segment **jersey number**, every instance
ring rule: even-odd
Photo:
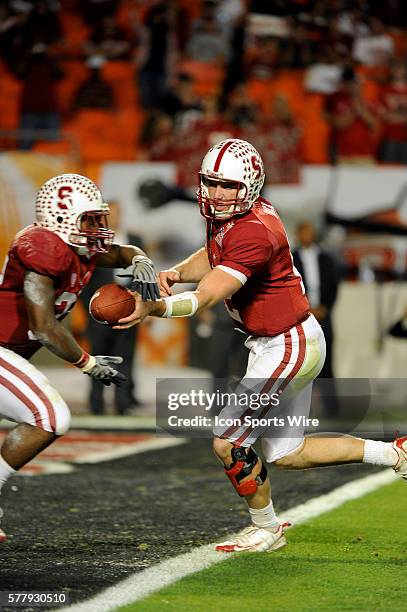
[[[73,306],[77,300],[77,295],[69,292],[63,292],[55,302],[55,307],[62,307],[62,311],[56,314],[54,318],[59,319],[65,315]],[[30,330],[28,330],[28,336],[29,340],[37,340],[35,334]]]

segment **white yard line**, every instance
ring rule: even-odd
[[[81,455],[79,458],[66,460],[58,459],[49,460],[40,458],[34,464],[42,469],[42,471],[37,471],[17,472],[16,477],[39,477],[52,474],[63,474],[75,472],[75,465],[100,463],[141,453],[168,448],[186,443],[189,440],[185,438],[177,438],[160,437],[131,444],[121,445],[117,448],[113,448],[109,450],[96,451]]]
[[[154,592],[177,581],[186,576],[204,569],[214,564],[230,559],[232,555],[216,552],[212,543],[195,549],[188,553],[161,562],[145,570],[136,573],[92,598],[81,603],[64,608],[64,611],[75,612],[108,612],[141,599]],[[387,469],[378,473],[348,483],[335,489],[329,493],[308,501],[287,511],[281,519],[288,520],[298,525],[338,507],[348,501],[356,499],[378,488],[395,480],[394,471]]]
[[[76,459],[70,462],[74,464],[79,464],[98,463],[145,452],[166,448],[183,444],[188,440],[185,438],[176,438],[160,437],[123,446],[116,449],[91,452]]]

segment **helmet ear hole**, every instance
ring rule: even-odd
[[[56,220],[57,220],[58,223],[62,223],[63,222],[63,218],[62,216],[58,216]]]

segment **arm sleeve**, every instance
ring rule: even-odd
[[[246,224],[242,228],[238,228],[225,237],[224,248],[220,264],[223,266],[231,268],[243,274],[248,278],[259,272],[265,267],[272,256],[273,252],[272,242],[267,238],[267,232],[251,232]]]
[[[49,232],[38,232],[28,236],[22,236],[19,241],[16,251],[17,256],[26,269],[49,277],[56,278],[63,274],[69,265],[70,253],[69,247],[57,236]]]

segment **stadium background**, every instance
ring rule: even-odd
[[[255,143],[265,160],[267,178],[264,193],[278,208],[294,246],[296,225],[307,218],[317,226],[323,246],[336,255],[344,273],[334,314],[335,337],[334,360],[336,377],[381,379],[380,391],[392,409],[405,405],[405,388],[392,382],[405,377],[407,342],[389,337],[386,331],[406,310],[407,224],[406,181],[407,113],[407,82],[394,81],[394,66],[407,63],[406,9],[401,1],[389,3],[337,0],[331,2],[238,0],[199,1],[93,0],[8,0],[0,8],[0,259],[5,257],[10,241],[17,230],[33,221],[33,205],[37,188],[52,175],[72,170],[96,180],[106,199],[116,198],[122,206],[122,229],[139,235],[158,268],[167,267],[202,244],[203,221],[193,201],[200,159],[209,145],[231,135]],[[138,454],[145,442],[153,443],[155,378],[209,376],[206,339],[189,322],[156,320],[141,328],[135,370],[141,407],[128,417],[105,416],[91,419],[87,413],[87,379],[42,350],[36,360],[68,401],[75,415],[73,435],[28,466],[14,491],[6,491],[4,507],[11,538],[5,553],[2,588],[67,588],[79,600],[130,573],[244,525],[241,505],[227,488],[206,440],[194,444],[196,465],[185,472],[180,466],[191,453],[191,443]],[[275,477],[282,510],[362,474],[360,468],[326,470],[305,476]],[[334,102],[346,72],[360,88],[359,100],[375,118],[369,128],[350,126],[350,147],[343,151],[332,121]],[[69,324],[85,348],[86,311],[78,304]],[[162,529],[166,508],[159,496],[163,486],[168,507],[175,508],[182,497],[172,533]],[[80,549],[89,565],[76,587],[73,574]],[[25,552],[32,541],[27,525],[46,564],[26,559]],[[396,129],[400,154],[396,160],[386,148]],[[51,508],[58,517],[63,507],[63,523],[43,521]],[[132,499],[122,499],[137,470]],[[212,510],[215,503],[233,509],[226,516]],[[41,520],[32,525],[29,509],[33,504]],[[48,571],[55,562],[62,567],[51,581]],[[391,105],[395,91],[398,105],[396,120]],[[191,493],[187,486],[188,477],[196,489]],[[168,483],[160,472],[164,462]],[[86,489],[92,480],[91,500]]]

